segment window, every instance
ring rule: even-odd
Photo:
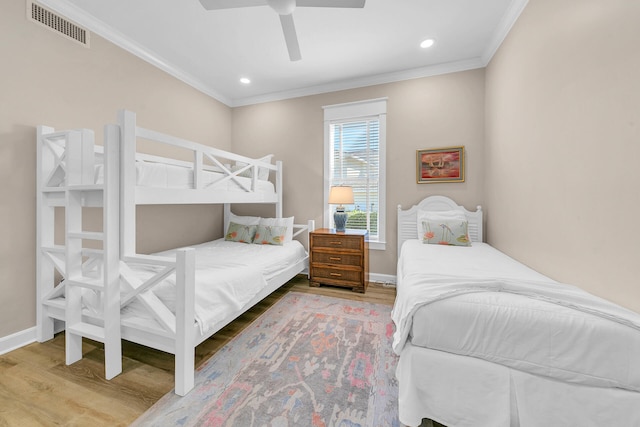
[[[324,226],[333,229],[333,214],[337,206],[331,206],[327,203],[330,186],[347,185],[353,188],[355,204],[345,207],[348,214],[346,226],[349,229],[367,229],[369,233],[369,243],[371,249],[385,249],[385,160],[386,126],[386,98],[374,100],[328,106],[324,107],[325,129],[325,144],[324,199],[325,205]]]

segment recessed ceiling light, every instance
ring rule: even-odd
[[[251,80],[249,78],[243,77],[244,78],[240,78],[240,82],[243,84],[250,84],[251,82]]]
[[[425,49],[430,47],[434,45],[435,41],[434,39],[426,39],[420,43],[420,47]]]

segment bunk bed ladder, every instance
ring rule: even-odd
[[[119,265],[119,157],[118,136],[113,137],[113,132],[119,132],[116,126],[106,126],[105,133],[104,179],[102,184],[94,184],[94,149],[93,132],[85,130],[72,132],[67,142],[67,162],[65,196],[65,213],[66,305],[65,310],[66,332],[65,340],[66,363],[71,365],[82,358],[82,339],[85,337],[104,344],[105,358],[105,378],[110,379],[122,372],[120,316]],[[84,230],[83,223],[83,207],[86,206],[85,199],[98,193],[102,193],[102,232]],[[101,242],[102,264],[89,270],[83,266],[83,242]],[[88,316],[85,302],[89,300],[98,301],[93,304],[94,316]]]

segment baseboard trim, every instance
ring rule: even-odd
[[[380,283],[384,286],[391,287],[396,287],[396,279],[397,281],[396,275],[392,275],[375,273],[369,273],[369,282]],[[300,274],[308,275],[308,269],[304,269]]]
[[[395,287],[397,278],[395,275],[382,274],[374,273],[370,273],[369,278],[370,282],[377,282],[381,283],[385,286]]]
[[[36,326],[31,328],[17,332],[8,336],[0,338],[0,355],[7,353],[32,343],[36,341]]]

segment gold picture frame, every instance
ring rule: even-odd
[[[464,146],[456,146],[450,147],[416,150],[416,178],[418,184],[430,183],[465,182],[465,159]]]

